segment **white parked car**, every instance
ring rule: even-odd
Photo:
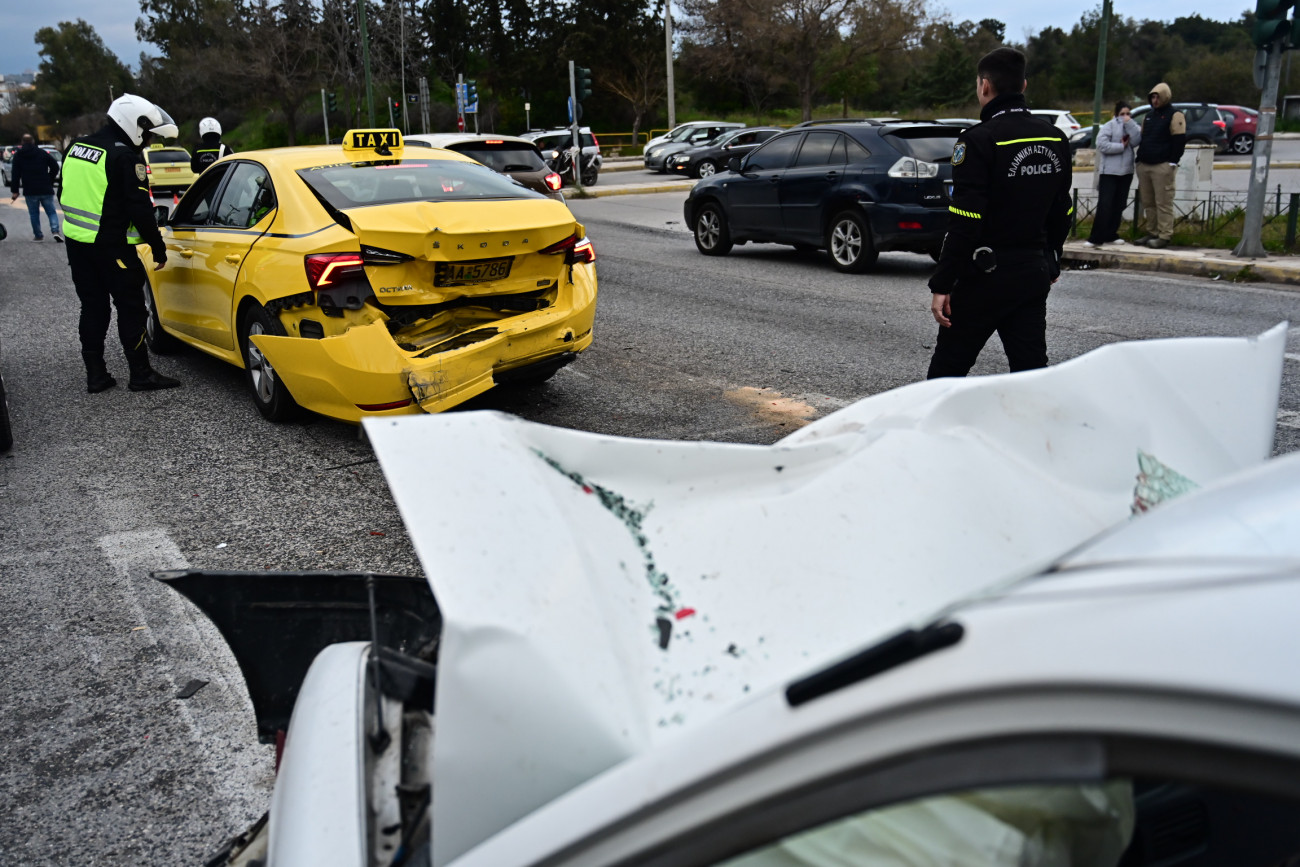
[[[924,382],[865,399],[768,447],[622,439],[547,427],[489,411],[365,422],[428,579],[356,575],[171,573],[160,577],[198,603],[225,634],[247,678],[263,737],[287,733],[269,816],[210,863],[284,865],[644,865],[762,867],[851,865],[1284,864],[1300,853],[1300,679],[1294,675],[1300,652],[1300,455],[1269,462],[1286,338],[1285,325],[1258,337],[1115,344],[1044,371]]]
[[[1059,129],[1066,134],[1067,139],[1074,133],[1081,129],[1081,125],[1068,110],[1046,109],[1032,109],[1030,113],[1037,116],[1044,117]]]

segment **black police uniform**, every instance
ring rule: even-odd
[[[145,336],[147,314],[143,296],[147,275],[134,245],[128,241],[128,228],[133,225],[144,243],[150,246],[155,263],[166,262],[166,249],[158,227],[148,186],[145,160],[141,150],[111,121],[97,132],[74,142],[65,155],[65,160],[76,159],[77,145],[86,144],[105,152],[107,182],[98,230],[91,244],[67,238],[66,249],[72,278],[80,303],[79,336],[88,373],[88,390],[95,392],[112,386],[115,382],[105,367],[103,356],[105,340],[111,319],[110,300],[117,311],[117,330],[130,368],[132,391],[174,386],[176,381],[152,371]],[[63,197],[66,210],[70,189],[65,182]]]
[[[200,174],[219,159],[235,152],[221,141],[221,134],[213,132],[202,136],[200,145],[195,151],[191,161],[191,169],[194,174]]]
[[[991,334],[999,333],[1012,372],[1046,367],[1046,300],[1052,282],[1059,274],[1059,262],[1072,211],[1071,196],[1072,171],[1069,145],[1062,133],[1047,120],[1030,114],[1022,93],[996,96],[981,111],[981,122],[959,134],[952,160],[954,185],[949,226],[938,267],[928,284],[933,293],[950,295],[951,327],[941,327],[927,377],[966,376]]]

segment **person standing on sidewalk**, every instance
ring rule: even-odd
[[[62,242],[58,212],[55,203],[54,184],[59,174],[59,164],[50,153],[36,145],[32,135],[24,134],[21,139],[22,145],[12,156],[10,186],[12,195],[11,202],[17,201],[20,186],[28,208],[35,241],[43,240],[40,218],[40,212],[43,207],[49,222],[51,235],[56,242]]]
[[[1141,129],[1131,118],[1131,106],[1124,101],[1116,102],[1114,118],[1102,126],[1097,135],[1098,183],[1098,199],[1092,229],[1086,243],[1094,247],[1107,243],[1125,244],[1117,235],[1134,174],[1135,152],[1141,141]]]
[[[87,375],[87,392],[97,393],[117,385],[104,360],[104,346],[111,318],[110,300],[117,310],[118,332],[130,370],[129,389],[136,392],[180,386],[179,381],[153,371],[145,341],[146,311],[143,293],[147,277],[135,245],[146,243],[151,248],[155,271],[164,268],[167,252],[155,219],[147,181],[147,168],[142,152],[153,136],[175,137],[179,132],[173,120],[162,109],[142,97],[125,93],[110,104],[107,124],[98,132],[74,141],[65,157],[60,201],[65,214],[68,260],[75,289],[81,302],[79,333]]]
[[[1148,97],[1152,110],[1145,116],[1141,132],[1141,141],[1136,154],[1139,194],[1145,214],[1148,234],[1137,242],[1158,249],[1167,247],[1172,237],[1174,218],[1174,200],[1176,170],[1185,150],[1186,132],[1186,120],[1183,113],[1173,108],[1171,90],[1163,81],[1154,87]]]
[[[1029,112],[1024,95],[1026,59],[1021,52],[1003,46],[982,57],[977,66],[977,92],[981,122],[958,135],[951,160],[953,185],[949,227],[936,270],[929,282],[932,315],[940,327],[927,377],[966,376],[992,333],[999,333],[1012,372],[1047,367],[1046,306],[1050,288],[1059,276],[1062,246],[1070,228],[1072,171],[1069,144],[1054,124]]]

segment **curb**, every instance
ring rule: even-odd
[[[1065,247],[1062,258],[1063,262],[1075,266],[1074,271],[1101,268],[1118,268],[1221,279],[1231,282],[1262,282],[1300,289],[1300,260],[1286,260],[1297,263],[1290,265],[1279,264],[1283,260],[1255,259],[1242,259],[1218,254],[1164,255],[1153,253],[1083,249]],[[1250,277],[1240,280],[1235,278],[1247,271]]]
[[[664,184],[622,185],[607,187],[590,187],[584,188],[587,197],[595,198],[622,195],[686,191],[692,189],[696,181],[678,181]],[[575,200],[582,198],[574,196]]]

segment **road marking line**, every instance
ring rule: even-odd
[[[1300,411],[1279,411],[1277,415],[1277,422],[1279,426],[1297,429],[1300,429]]]
[[[1300,362],[1300,353],[1285,353],[1284,358],[1293,361]]]
[[[236,662],[217,629],[196,608],[176,593],[148,577],[149,572],[189,568],[189,564],[164,529],[153,529],[110,533],[97,540],[97,546],[116,574],[122,597],[149,642],[159,649],[158,673],[169,685],[171,704],[188,729],[198,761],[207,769],[231,826],[250,821],[265,809],[273,781],[270,747],[258,748],[253,709]],[[181,685],[197,673],[210,682],[198,701],[174,699]],[[109,526],[120,525],[131,507],[105,499],[102,511]],[[234,742],[252,747],[237,754],[227,754],[223,747]]]

